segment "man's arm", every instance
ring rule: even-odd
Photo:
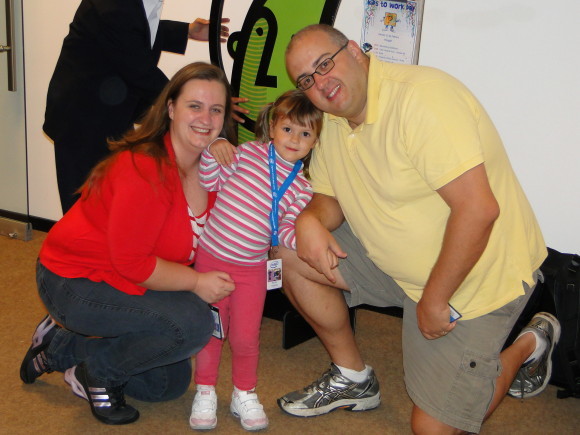
[[[337,243],[330,232],[340,226],[344,220],[344,215],[338,201],[333,197],[321,194],[315,193],[311,201],[298,217],[296,221],[296,244],[298,257],[320,273],[324,274],[331,282],[336,282],[332,271],[338,264],[338,258],[345,258],[346,254]]]
[[[500,210],[489,184],[484,164],[481,164],[466,172],[437,191],[448,205],[451,210],[447,223],[442,246],[439,256],[432,270],[417,308],[418,325],[423,335],[430,339],[437,338],[454,328],[455,324],[450,325],[448,301],[480,258],[486,247],[495,221],[499,215]]]

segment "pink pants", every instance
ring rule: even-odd
[[[219,308],[224,336],[222,340],[212,337],[209,342],[196,356],[196,364],[194,380],[196,384],[209,385],[216,385],[223,343],[227,336],[232,353],[232,378],[234,386],[241,390],[251,390],[257,386],[257,371],[259,355],[259,334],[266,293],[266,262],[253,266],[242,266],[222,261],[213,257],[200,247],[198,247],[195,264],[195,271],[204,272],[219,270],[229,273],[235,284],[235,290],[227,297],[213,305]]]

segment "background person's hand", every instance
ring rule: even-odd
[[[190,23],[189,26],[188,37],[195,40],[202,41],[209,41],[209,27],[210,21],[206,19],[201,18],[197,18],[194,22]],[[229,34],[229,28],[224,25],[230,22],[230,18],[222,18],[221,23],[220,42],[225,43]]]
[[[240,123],[244,123],[246,121],[245,120],[237,114],[244,114],[246,115],[250,113],[250,111],[240,106],[239,107],[239,103],[244,103],[249,101],[249,99],[248,98],[236,97],[232,97],[232,118],[236,121]]]

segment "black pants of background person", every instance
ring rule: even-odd
[[[78,129],[73,133],[68,133],[63,135],[54,141],[56,172],[59,195],[62,208],[63,214],[69,210],[80,196],[77,192],[79,188],[83,185],[93,167],[103,159],[108,156],[109,152],[106,134],[101,130],[87,125],[83,130]]]

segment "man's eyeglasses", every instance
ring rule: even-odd
[[[333,58],[345,48],[348,46],[348,41],[335,53],[330,57],[325,59],[317,66],[315,70],[312,74],[303,76],[297,81],[296,88],[305,91],[311,88],[315,83],[314,74],[325,75],[329,73],[333,69],[335,65]]]

